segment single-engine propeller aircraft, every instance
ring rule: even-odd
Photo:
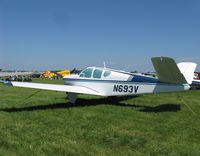
[[[193,75],[194,71],[196,67],[195,63],[188,62],[183,64],[180,69],[172,58],[164,57],[155,57],[151,59],[155,69],[157,73],[158,78],[154,78],[135,74],[133,73],[105,68],[93,67],[89,67],[84,70],[78,75],[71,75],[63,78],[64,81],[64,85],[48,84],[37,83],[21,82],[4,81],[4,83],[11,86],[31,88],[48,90],[59,91],[67,92],[70,103],[75,103],[77,98],[77,94],[86,94],[102,96],[121,96],[143,94],[149,93],[172,92],[177,91],[188,90],[193,79]]]

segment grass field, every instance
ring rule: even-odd
[[[72,155],[76,156],[81,155],[109,155],[114,156],[135,155],[164,155],[185,156],[189,155],[200,156],[200,90],[174,93],[151,94],[135,97],[117,98],[112,101],[106,98],[102,98],[94,96],[81,95],[76,106],[71,105],[66,98],[66,94],[61,92],[45,91],[40,91],[32,89],[16,88],[5,86],[0,84],[0,155],[6,156],[19,155]],[[43,79],[34,79],[35,82],[48,82],[61,84],[62,80],[55,80],[51,81]]]

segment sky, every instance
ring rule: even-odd
[[[142,72],[153,71],[153,67],[151,63],[151,57],[160,56],[165,56],[174,58],[176,62],[188,61],[192,61],[198,64],[197,70],[200,71],[200,0],[0,0],[0,68],[14,70],[48,70],[71,69],[75,68],[82,69],[88,66],[103,66],[104,61],[107,67],[117,69],[129,71],[138,71]]]

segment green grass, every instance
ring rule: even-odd
[[[200,156],[200,90],[172,93],[152,94],[135,97],[119,98],[112,100],[93,96],[80,95],[76,106],[71,105],[66,98],[66,94],[61,92],[45,91],[40,91],[32,89],[16,88],[0,85],[0,155],[76,155],[110,155],[116,156],[127,155],[172,155],[176,156],[193,155]],[[43,82],[63,84],[61,80],[34,79],[34,82]]]

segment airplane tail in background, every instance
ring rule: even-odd
[[[172,58],[166,57],[155,57],[151,59],[154,67],[157,73],[158,77],[161,82],[169,83],[182,84],[187,84],[185,83],[191,84],[193,78],[193,74],[196,68],[196,64],[194,63],[186,63],[178,65],[181,67],[178,67],[176,63]]]
[[[182,62],[177,64],[180,71],[184,76],[188,84],[192,84],[193,78],[194,78],[194,74],[197,64],[192,62]]]

